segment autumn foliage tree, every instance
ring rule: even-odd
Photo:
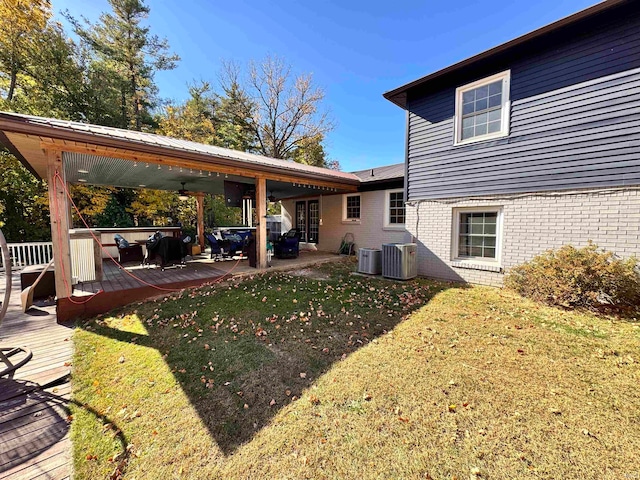
[[[51,15],[51,6],[49,0],[1,0],[0,5],[0,74],[6,83],[3,87],[6,100],[10,102],[14,97],[17,87],[19,74],[24,73],[29,61],[29,57],[36,49],[38,38],[44,33]]]

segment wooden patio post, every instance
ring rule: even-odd
[[[266,191],[266,179],[263,177],[256,177],[256,218],[257,222],[256,229],[256,246],[257,252],[256,264],[257,268],[262,269],[267,268],[267,240],[266,236],[267,228],[267,222],[266,217],[267,211],[266,204],[267,200]]]
[[[47,150],[47,177],[52,240],[54,257],[55,285],[57,299],[71,297],[72,277],[70,251],[69,226],[70,226],[68,199],[64,188],[66,181],[63,163],[62,152],[54,150]],[[56,180],[56,171],[60,175]]]
[[[196,193],[197,211],[197,228],[198,242],[201,248],[201,250],[203,253],[205,249],[204,230],[204,193]]]

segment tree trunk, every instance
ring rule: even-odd
[[[11,102],[14,96],[16,86],[17,82],[17,76],[18,70],[16,65],[12,64],[10,76],[10,82],[9,89],[7,95],[7,101]]]

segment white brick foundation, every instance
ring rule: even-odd
[[[484,197],[480,199],[453,199],[412,202],[407,207],[407,230],[417,238],[419,260],[418,273],[424,276],[482,284],[502,285],[503,273],[452,266],[452,237],[453,209],[463,207],[502,207],[503,215],[502,253],[501,264],[503,271],[521,263],[546,250],[568,244],[579,247],[591,240],[601,247],[626,257],[634,255],[640,257],[640,189],[583,190],[578,192],[560,192]]]

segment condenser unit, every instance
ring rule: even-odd
[[[380,249],[364,248],[360,248],[358,258],[358,272],[363,273],[376,275],[381,273],[382,268],[381,263],[381,258],[382,252]]]
[[[404,280],[417,277],[417,245],[414,243],[392,243],[382,245],[382,273],[383,277]]]

